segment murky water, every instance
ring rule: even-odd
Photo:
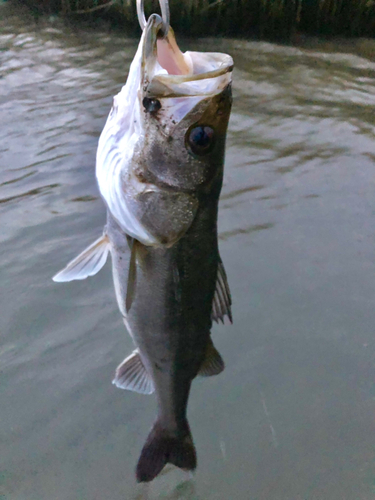
[[[216,40],[185,42],[185,47],[230,52],[235,60],[233,111],[228,135],[225,183],[220,204],[220,249],[231,284],[235,325],[213,328],[214,342],[228,364],[222,376],[194,381],[188,413],[198,453],[199,467],[193,479],[171,468],[146,489],[135,484],[134,467],[155,413],[155,399],[119,390],[110,384],[116,365],[133,349],[116,306],[109,264],[95,277],[82,282],[55,285],[50,276],[101,234],[106,214],[93,177],[96,143],[112,101],[112,97],[124,82],[137,42],[113,33],[68,28],[47,19],[35,26],[33,18],[10,4],[0,5],[0,109],[1,313],[0,498],[6,500],[192,499],[211,500],[366,500],[375,498],[375,140],[375,53],[373,42],[317,43],[301,49],[263,43]]]

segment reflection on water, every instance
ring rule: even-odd
[[[111,384],[114,369],[132,348],[117,311],[109,266],[88,281],[56,286],[50,276],[101,234],[106,215],[94,179],[96,143],[115,94],[124,82],[137,42],[122,35],[68,26],[45,19],[36,24],[26,12],[9,2],[0,5],[0,138],[1,284],[1,414],[0,497],[9,500],[71,500],[112,498],[306,500],[366,500],[374,497],[375,373],[375,279],[374,208],[375,168],[375,56],[373,41],[324,42],[307,40],[304,47],[286,47],[265,43],[227,40],[195,40],[184,44],[191,49],[226,51],[235,58],[233,111],[228,135],[226,169],[219,222],[220,246],[232,290],[235,322],[231,329],[214,326],[215,344],[226,360],[226,370],[221,376],[194,382],[189,405],[189,417],[199,457],[198,469],[192,481],[172,468],[145,491],[135,485],[133,470],[155,411],[155,399],[117,390]]]

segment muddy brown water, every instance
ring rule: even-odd
[[[11,3],[0,4],[0,228],[1,336],[0,359],[0,500],[104,500],[133,499],[268,500],[369,500],[375,498],[375,111],[375,43],[366,40],[339,42],[310,41],[299,47],[222,39],[183,41],[184,48],[226,51],[235,58],[233,111],[228,134],[225,180],[220,205],[220,247],[233,295],[234,326],[213,326],[213,340],[226,361],[226,370],[219,376],[195,381],[187,410],[200,462],[194,478],[171,468],[148,487],[136,486],[133,469],[155,414],[155,398],[118,390],[111,383],[115,367],[133,348],[116,306],[109,263],[97,276],[81,282],[53,284],[51,276],[101,234],[106,214],[93,176],[97,141],[115,94],[123,84],[138,41],[117,33],[66,26],[51,17],[36,23],[28,13]]]

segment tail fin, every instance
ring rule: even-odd
[[[173,434],[162,427],[158,421],[156,421],[150,433],[142,450],[136,469],[136,477],[138,482],[148,482],[153,480],[162,470],[167,463],[171,463],[180,468],[186,470],[194,470],[197,464],[196,453],[189,427],[187,422],[182,431]]]

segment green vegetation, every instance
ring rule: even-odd
[[[171,19],[174,29],[187,35],[214,35],[221,34],[231,36],[287,39],[299,32],[311,34],[355,36],[366,36],[373,37],[375,33],[375,0],[170,0]],[[135,0],[23,0],[33,7],[46,12],[58,12],[67,16],[90,16],[95,19],[100,18],[110,19],[116,25],[127,25],[132,31],[135,27]],[[146,12],[158,11],[158,0],[146,0]]]

